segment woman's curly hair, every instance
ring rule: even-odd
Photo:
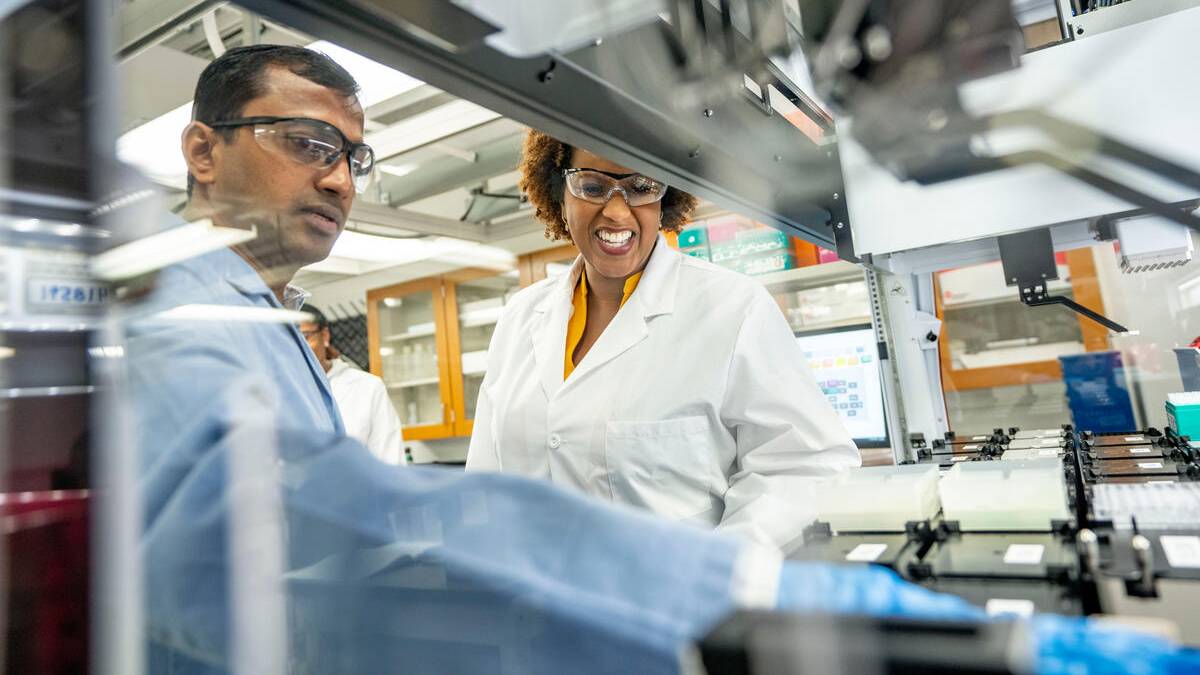
[[[545,233],[549,239],[570,240],[570,235],[562,212],[565,184],[563,171],[571,166],[573,147],[537,130],[529,129],[523,144],[522,156],[518,169],[521,175],[518,185],[535,209],[535,217],[546,225]],[[698,202],[697,198],[688,193],[670,186],[661,202],[662,216],[662,229],[675,232],[687,223]]]

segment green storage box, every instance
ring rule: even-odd
[[[1166,404],[1166,410],[1169,426],[1182,436],[1188,436],[1193,439],[1200,440],[1200,392],[1169,393]]]
[[[708,246],[707,228],[701,227],[683,229],[678,235],[678,248],[685,249],[701,246]]]

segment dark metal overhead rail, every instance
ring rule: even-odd
[[[305,32],[343,45],[449,92],[667,182],[821,246],[834,248],[833,223],[846,221],[844,191],[835,141],[816,143],[768,105],[755,105],[746,97],[713,91],[712,101],[682,101],[687,79],[671,43],[669,26],[649,24],[571,52],[518,59],[488,46],[483,40],[497,29],[445,0],[413,0],[404,3],[375,0],[330,3],[323,0],[245,0],[239,5]],[[804,100],[781,88],[780,93],[805,114]],[[764,79],[787,89],[785,78],[776,70]],[[736,45],[749,39],[735,30],[722,37]],[[830,120],[818,117],[813,124],[826,129]],[[721,11],[703,9],[709,3],[697,3],[697,11]],[[747,43],[738,53],[754,50]]]

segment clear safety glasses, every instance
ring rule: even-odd
[[[242,118],[222,121],[209,124],[214,129],[252,126],[255,140],[263,147],[286,157],[302,165],[325,169],[330,167],[346,156],[356,191],[362,192],[370,181],[375,159],[373,150],[367,144],[351,142],[336,126],[316,119],[297,117],[264,117]]]
[[[571,194],[577,198],[596,204],[606,204],[614,194],[619,191],[630,207],[642,206],[656,202],[662,199],[668,188],[666,184],[638,173],[619,174],[588,168],[571,168],[563,171],[567,187]]]

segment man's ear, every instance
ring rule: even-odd
[[[216,131],[201,122],[193,121],[183,131],[181,142],[182,152],[190,174],[198,185],[211,185],[215,180],[215,155],[217,142]]]

